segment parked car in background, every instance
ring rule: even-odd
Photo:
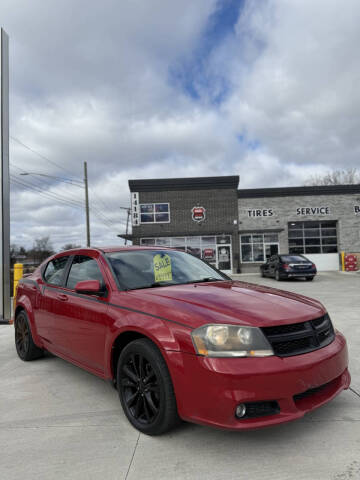
[[[179,419],[212,426],[236,430],[250,429],[294,420],[329,401],[350,385],[346,339],[333,326],[327,311],[319,301],[276,289],[232,280],[200,259],[184,252],[160,247],[130,247],[75,249],[62,252],[49,258],[32,274],[20,280],[17,292],[15,312],[15,342],[18,355],[24,361],[36,359],[48,351],[116,385],[124,412],[131,424],[141,432],[151,435],[164,433],[176,425]],[[77,381],[75,376],[69,382]]]
[[[316,265],[304,256],[297,254],[277,254],[270,257],[265,264],[260,265],[260,272],[263,277],[273,277],[278,281],[291,278],[304,278],[308,281],[312,281],[317,272]]]

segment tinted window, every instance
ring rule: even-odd
[[[203,280],[204,279],[224,280],[224,276],[219,273],[206,263],[191,255],[181,252],[173,250],[141,250],[137,251],[132,251],[114,252],[107,254],[110,263],[121,287],[125,289],[148,288],[152,286],[162,286],[189,283]]]
[[[97,263],[95,259],[85,256],[79,255],[75,257],[71,266],[66,285],[66,287],[71,289],[75,289],[76,284],[81,281],[90,280],[98,280],[102,289],[105,285],[101,272]]]
[[[63,278],[64,271],[69,257],[68,256],[64,256],[59,258],[56,258],[49,262],[44,273],[43,277],[46,282],[50,284],[57,285],[61,285]]]
[[[282,255],[281,258],[282,262],[299,263],[310,262],[305,257],[293,255]]]

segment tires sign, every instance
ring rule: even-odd
[[[205,220],[206,216],[206,210],[204,207],[196,206],[198,207],[193,207],[191,211],[192,213],[192,220],[199,223]]]

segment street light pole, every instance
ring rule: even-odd
[[[86,223],[87,243],[87,247],[90,247],[90,225],[89,210],[89,206],[88,185],[87,164],[86,160],[84,163],[84,175],[85,195],[85,199],[86,219]]]

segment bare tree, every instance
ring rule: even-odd
[[[45,237],[37,238],[34,240],[34,244],[32,250],[29,252],[33,258],[37,263],[41,263],[44,260],[49,256],[54,253],[53,247],[50,241],[49,235]]]
[[[350,168],[348,169],[341,169],[330,171],[324,175],[315,175],[310,177],[305,183],[305,185],[313,186],[330,185],[339,185],[356,184],[360,183],[360,174],[356,168]]]

